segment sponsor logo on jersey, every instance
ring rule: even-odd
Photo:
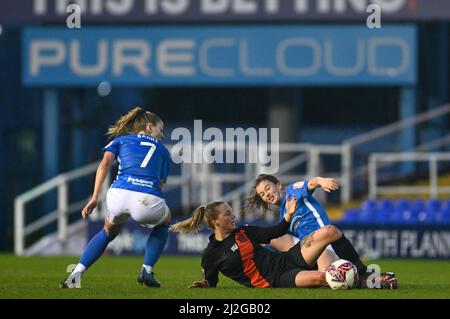
[[[298,181],[300,182],[295,182],[297,183],[293,184],[293,188],[295,189],[299,189],[303,187],[304,183],[303,181]]]
[[[148,181],[141,179],[130,177],[128,177],[127,182],[129,182],[133,184],[133,185],[140,186],[148,187],[152,188],[154,185],[154,183],[150,181]]]

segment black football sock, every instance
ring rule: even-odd
[[[341,238],[331,244],[333,249],[338,256],[338,257],[349,261],[353,263],[356,267],[360,276],[367,273],[367,267],[364,265],[355,249],[349,240],[342,234]]]

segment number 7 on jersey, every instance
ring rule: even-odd
[[[156,149],[156,145],[152,143],[148,142],[140,142],[140,145],[146,146],[150,147],[150,148],[143,161],[140,166],[141,168],[145,168],[150,160],[153,154]]]

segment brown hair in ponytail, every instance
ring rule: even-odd
[[[131,111],[124,115],[119,118],[115,124],[109,127],[107,134],[111,140],[112,139],[124,135],[137,134],[142,131],[147,131],[147,124],[151,123],[156,126],[159,123],[163,123],[160,117],[154,113],[145,110],[139,107],[134,107]]]

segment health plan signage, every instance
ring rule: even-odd
[[[416,83],[416,29],[413,25],[399,26],[386,26],[377,30],[369,29],[364,26],[353,26],[332,25],[328,26],[300,26],[180,27],[151,27],[107,28],[85,27],[79,30],[69,30],[65,28],[25,28],[23,35],[23,83],[29,86],[93,86],[105,81],[118,86],[188,86],[295,85],[407,85]]]

